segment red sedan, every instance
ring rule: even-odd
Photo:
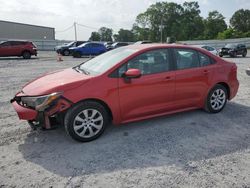
[[[184,45],[146,44],[142,45],[131,45],[113,50],[90,60],[75,67],[47,74],[32,81],[22,88],[11,101],[18,114],[20,119],[28,120],[29,124],[33,127],[41,126],[46,129],[52,128],[54,122],[59,121],[64,125],[69,135],[76,140],[84,142],[93,140],[100,136],[103,132],[105,128],[111,121],[115,124],[126,123],[183,111],[202,108],[211,113],[216,113],[221,111],[229,100],[236,96],[239,85],[237,78],[237,67],[234,63],[228,62],[202,49]]]

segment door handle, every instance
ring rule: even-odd
[[[167,76],[163,79],[166,81],[171,81],[173,78],[171,76]]]
[[[204,74],[208,74],[210,72],[208,70],[204,70],[203,72]]]

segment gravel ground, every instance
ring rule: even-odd
[[[9,101],[26,82],[46,72],[64,68],[78,64],[86,59],[74,59],[70,57],[63,57],[64,62],[57,62],[54,52],[40,52],[39,57],[28,60],[16,58],[0,58],[0,165],[0,187],[105,187],[109,188],[116,187],[226,187],[237,187],[246,188],[250,186],[250,76],[246,76],[245,69],[250,66],[250,57],[227,59],[236,62],[238,66],[238,78],[240,82],[240,88],[236,98],[231,101],[220,114],[209,114],[201,110],[192,111],[119,126],[109,126],[103,135],[98,139],[89,143],[78,143],[67,136],[63,128],[50,131],[32,131],[26,122],[19,120]]]

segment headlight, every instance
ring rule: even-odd
[[[47,95],[42,96],[26,97],[21,97],[21,102],[23,106],[25,106],[33,108],[39,111],[41,111],[45,109],[45,108],[49,106],[48,105],[60,97],[63,94],[60,92],[56,93],[54,93]]]

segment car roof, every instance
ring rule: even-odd
[[[8,40],[6,41],[4,42],[30,42],[32,41],[24,40]]]
[[[131,49],[141,51],[151,50],[163,48],[184,48],[189,49],[198,50],[206,54],[207,55],[209,54],[211,56],[210,52],[209,52],[203,48],[198,47],[190,45],[178,44],[175,43],[171,44],[164,44],[156,43],[153,43],[149,44],[145,44],[131,45],[125,46],[121,48],[127,49]]]
[[[137,46],[137,44],[125,46],[124,48],[134,49],[141,50],[145,49],[158,48],[162,48],[160,47],[165,48],[169,47],[172,48],[176,47],[179,48],[184,48],[197,49],[197,47],[189,45],[177,44],[165,44],[155,43],[152,43],[148,44],[138,44]]]

